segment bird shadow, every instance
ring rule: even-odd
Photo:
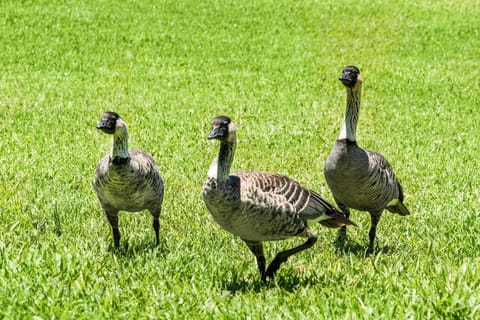
[[[153,242],[136,242],[130,243],[124,240],[117,249],[112,243],[108,248],[108,252],[120,257],[127,258],[131,258],[136,256],[141,253],[155,252],[162,256],[167,256],[170,251],[169,247],[164,241],[160,241],[160,245],[157,245]]]
[[[262,281],[258,275],[247,277],[243,273],[234,271],[227,277],[222,277],[221,288],[233,294],[240,293],[253,292],[258,293],[265,290],[280,289],[290,292],[295,292],[299,287],[314,286],[322,282],[317,276],[313,275],[308,276],[300,273],[293,269],[285,268],[275,275],[275,279],[267,279],[267,281]],[[366,244],[347,239],[342,243],[335,242],[334,244],[337,254],[342,255],[351,255],[366,259],[370,257],[376,257],[380,255],[392,255],[400,250],[396,247],[388,245],[380,247],[376,247],[373,252],[369,252]]]
[[[234,273],[231,278],[222,280],[221,285],[222,289],[233,294],[252,292],[258,293],[266,290],[281,289],[288,292],[295,292],[298,288],[318,284],[316,280],[312,277],[306,277],[293,270],[286,269],[276,275],[274,279],[267,279],[266,281],[262,281],[260,277],[254,278],[240,277],[238,273]]]
[[[376,246],[372,252],[369,251],[367,245],[359,243],[355,241],[349,239],[343,242],[335,241],[334,244],[337,253],[345,255],[354,255],[354,256],[367,258],[371,256],[384,255],[390,255],[394,254],[399,251],[397,248],[389,245],[387,245],[380,247]]]
[[[260,280],[246,279],[239,279],[235,277],[232,279],[225,279],[221,281],[221,289],[227,291],[233,294],[240,293],[250,292],[252,291],[257,293],[261,291],[264,287],[265,283]]]
[[[267,279],[267,281],[262,281],[258,275],[248,278],[243,273],[234,271],[227,277],[222,277],[221,288],[233,294],[240,293],[253,292],[258,293],[265,290],[280,289],[290,292],[295,292],[298,288],[308,286],[316,286],[323,281],[313,274],[309,275],[299,273],[293,269],[285,268],[275,275],[275,279]],[[376,257],[380,255],[392,255],[398,252],[398,248],[388,245],[381,247],[376,247],[373,252],[368,253],[368,246],[351,240],[347,240],[342,244],[335,243],[336,252],[340,255],[353,255],[358,257],[367,259],[371,257]]]

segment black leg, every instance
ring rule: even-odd
[[[156,239],[156,246],[160,245],[159,244],[159,229],[160,227],[159,222],[159,218],[154,218],[153,223],[153,227],[155,231]]]
[[[265,275],[266,262],[263,249],[263,245],[262,242],[253,242],[245,240],[244,240],[247,245],[251,251],[255,256],[256,257],[258,269],[261,277],[262,281],[265,281],[266,278]]]
[[[107,214],[107,217],[111,225],[112,229],[113,236],[115,248],[119,248],[120,240],[120,234],[118,226],[118,217],[117,213],[113,213],[111,214]]]
[[[369,245],[367,251],[367,256],[374,252],[374,248],[376,235],[376,231],[377,225],[380,219],[382,212],[370,212],[371,220],[371,226],[369,232]]]
[[[343,246],[345,243],[347,239],[347,227],[345,226],[341,226],[338,231],[338,235],[334,243],[338,245]],[[349,218],[350,216],[350,212],[349,208],[337,202],[337,204],[346,217]]]
[[[160,211],[150,211],[153,217],[153,227],[155,232],[156,240],[156,245],[158,246],[160,242],[159,239],[159,234],[160,226],[159,219],[160,215]]]
[[[301,245],[291,249],[283,251],[277,254],[273,261],[271,262],[266,271],[265,278],[269,277],[273,279],[274,275],[279,268],[282,263],[286,261],[291,256],[297,253],[307,249],[311,247],[315,244],[317,240],[317,236],[309,230],[307,230],[308,239],[305,243]]]

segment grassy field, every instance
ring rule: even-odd
[[[113,318],[208,319],[451,319],[480,318],[480,202],[479,173],[480,5],[478,1],[416,1],[406,6],[402,1],[277,1],[273,0],[189,1],[26,1],[2,0],[0,4],[0,318],[33,319],[109,319]],[[368,241],[369,215],[354,211],[352,217],[361,227],[349,230],[350,242],[343,251],[333,246],[336,231],[314,226],[320,237],[314,248],[294,256],[283,265],[274,281],[264,285],[259,279],[254,258],[242,241],[219,228],[205,208],[201,194],[202,183],[219,145],[206,141],[210,120],[219,113],[231,116],[238,129],[239,142],[233,170],[253,169],[287,174],[333,201],[323,176],[323,164],[337,136],[345,108],[345,91],[338,78],[344,65],[358,65],[364,76],[364,92],[358,132],[359,145],[385,154],[401,179],[412,215],[405,218],[386,212],[378,228],[378,254],[364,258]],[[120,214],[121,250],[112,250],[112,233],[91,185],[98,160],[111,148],[111,138],[94,129],[103,110],[118,111],[130,127],[130,147],[144,149],[153,154],[165,180],[166,190],[161,224],[161,247],[155,248],[149,212]],[[298,244],[302,239],[265,244],[269,260],[277,251]]]

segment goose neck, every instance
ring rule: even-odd
[[[361,88],[351,89],[352,88],[347,88],[346,108],[344,121],[343,122],[338,140],[345,140],[352,142],[356,142],[356,132],[359,114],[360,103],[361,97]]]
[[[225,182],[228,178],[230,173],[230,169],[233,161],[236,144],[236,140],[232,138],[232,141],[221,141],[219,151],[217,156],[213,162],[210,168],[209,172],[209,176],[216,178],[219,183]]]
[[[129,159],[128,142],[128,133],[126,125],[122,122],[118,123],[117,120],[117,126],[113,136],[112,157],[112,159]]]

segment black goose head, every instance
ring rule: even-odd
[[[211,125],[211,130],[208,136],[206,137],[210,140],[211,139],[216,139],[220,140],[225,141],[229,140],[230,135],[234,129],[233,123],[232,123],[230,118],[226,116],[217,116],[212,120]]]
[[[101,130],[106,133],[108,134],[112,134],[115,132],[117,120],[121,118],[120,117],[117,113],[108,111],[110,112],[104,112],[98,124],[97,125],[97,129]]]
[[[346,66],[343,70],[342,74],[339,78],[339,79],[346,87],[351,88],[355,87],[357,81],[361,81],[360,74],[360,72],[358,68],[354,66]]]

